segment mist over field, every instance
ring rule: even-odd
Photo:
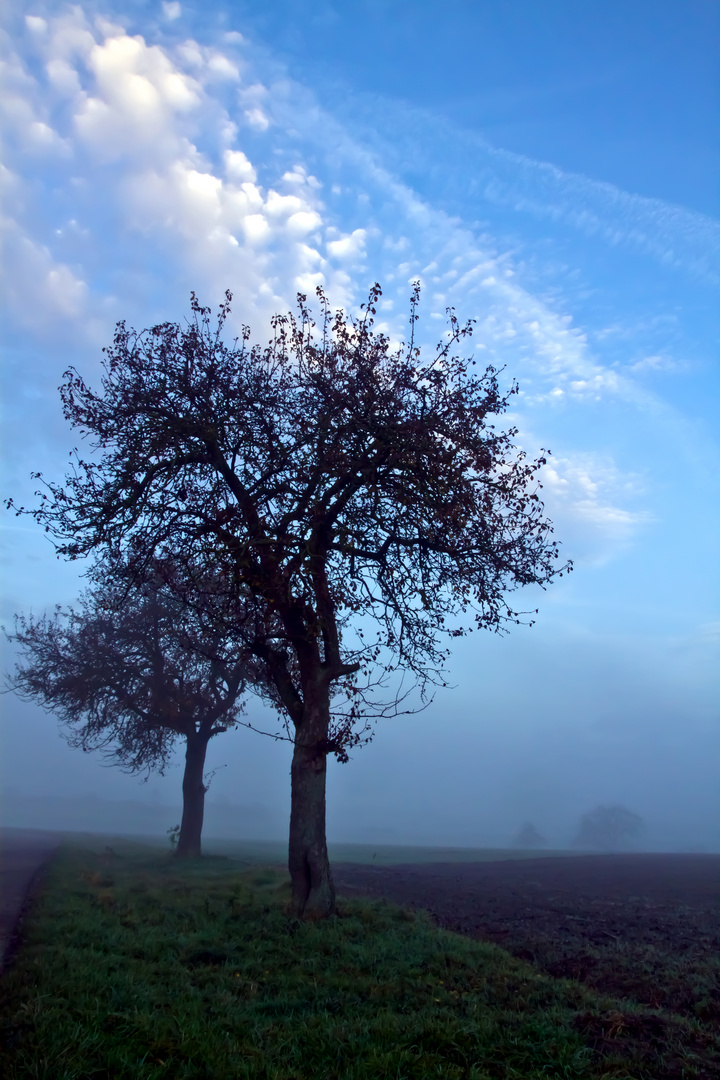
[[[3,499],[36,506],[34,470],[59,483],[78,436],[63,419],[57,387],[70,363],[98,388],[102,354],[121,318],[137,328],[188,317],[190,290],[215,310],[227,287],[234,293],[228,338],[250,323],[253,341],[266,341],[270,316],[322,285],[332,304],[357,313],[375,280],[383,286],[377,324],[396,341],[406,336],[411,282],[421,281],[419,342],[431,350],[444,331],[447,307],[477,321],[468,352],[521,386],[505,421],[530,457],[550,447],[541,495],[573,572],[544,591],[531,586],[512,599],[536,621],[502,636],[479,631],[453,642],[446,683],[426,710],[377,723],[372,743],[329,765],[327,824],[330,843],[510,848],[525,823],[535,826],[551,850],[571,847],[582,815],[598,806],[626,806],[645,822],[630,848],[720,852],[720,444],[718,440],[718,287],[717,6],[697,0],[677,4],[616,0],[485,3],[215,3],[210,8],[183,3],[10,1],[3,12],[4,130]],[[0,826],[152,835],[163,840],[180,818],[182,755],[145,782],[65,745],[55,718],[7,693],[0,700]],[[239,727],[210,741],[205,837],[286,841],[290,803],[290,745]],[[74,602],[82,586],[83,563],[64,563],[32,520],[2,512],[0,622]],[[248,695],[245,719],[270,732],[282,730],[272,712]],[[16,654],[5,645],[3,668],[11,671]]]
[[[586,728],[545,713],[529,726],[521,714],[496,726],[480,723],[470,704],[450,717],[441,698],[423,717],[402,717],[379,727],[375,742],[355,752],[347,765],[331,764],[328,779],[328,838],[331,843],[510,848],[524,823],[531,822],[547,842],[539,851],[571,848],[582,815],[598,805],[624,805],[642,816],[646,828],[628,843],[627,850],[720,851],[720,800],[716,785],[719,743],[700,731],[694,744],[654,736],[639,716],[637,741],[629,749],[620,731],[589,716]],[[166,832],[180,820],[181,755],[163,777],[153,775],[144,783],[62,745],[53,720],[26,704],[14,706],[22,715],[23,745],[13,748],[7,733],[12,730],[5,714],[4,760],[20,761],[29,724],[36,735],[33,770],[21,787],[8,769],[3,769],[0,825],[149,835],[166,842]],[[211,742],[208,764],[209,781],[204,832],[206,838],[287,841],[290,747],[243,729]],[[488,715],[502,716],[499,703],[489,703]],[[448,704],[460,697],[460,690],[445,692]],[[437,749],[441,740],[453,741]]]

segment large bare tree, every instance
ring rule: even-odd
[[[169,588],[167,573],[146,574],[142,586],[128,579],[127,567],[104,563],[93,568],[94,587],[85,591],[77,607],[36,618],[16,616],[14,633],[6,635],[22,652],[7,685],[25,700],[33,700],[60,719],[68,744],[86,751],[100,751],[109,761],[134,774],[164,772],[178,739],[185,741],[185,764],[182,783],[183,807],[176,852],[179,857],[200,857],[206,788],[204,770],[209,740],[237,725],[242,706],[241,696],[253,663],[227,648],[227,641],[215,629],[217,609],[210,615],[213,588],[203,589],[204,609],[186,604]]]
[[[494,424],[518,388],[501,391],[494,368],[478,373],[456,350],[473,332],[448,310],[448,330],[427,358],[414,341],[420,287],[412,291],[409,341],[396,347],[372,323],[381,290],[375,285],[358,319],[332,310],[318,289],[321,318],[317,326],[301,294],[296,315],[275,316],[268,346],[251,345],[247,326],[233,343],[222,340],[232,295],[227,293],[216,323],[192,295],[192,318],[184,325],[165,323],[139,333],[118,323],[99,392],[92,390],[74,368],[67,371],[61,391],[66,419],[91,442],[92,454],[78,459],[63,485],[45,482],[33,514],[54,539],[59,554],[74,559],[102,549],[123,553],[139,567],[150,558],[184,557],[190,597],[197,577],[216,572],[256,615],[247,645],[263,666],[267,692],[287,718],[293,746],[289,851],[293,909],[306,917],[323,917],[334,910],[334,891],[326,848],[325,804],[327,756],[343,757],[358,735],[354,723],[363,710],[363,689],[397,667],[424,687],[441,682],[448,640],[476,626],[496,631],[523,620],[506,599],[512,590],[531,584],[544,586],[564,571],[540,497],[537,475],[546,457],[530,460],[515,446],[516,429],[498,430]],[[334,720],[331,703],[346,700],[347,708]]]

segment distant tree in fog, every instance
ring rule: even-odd
[[[600,806],[582,816],[577,834],[572,846],[593,850],[613,851],[621,849],[638,836],[644,828],[643,818],[623,806]]]
[[[547,842],[544,836],[538,832],[534,825],[528,822],[518,832],[514,840],[514,846],[523,849],[535,849],[547,846]]]
[[[370,719],[396,713],[405,693],[382,689],[396,669],[422,690],[443,684],[449,642],[476,627],[499,632],[535,613],[512,610],[508,594],[529,584],[544,587],[565,571],[540,496],[538,474],[546,460],[544,451],[533,461],[515,444],[517,429],[497,426],[519,388],[502,390],[494,367],[474,373],[475,356],[456,355],[473,331],[448,309],[448,329],[425,357],[415,341],[419,283],[412,292],[408,340],[398,344],[373,324],[382,290],[375,284],[358,318],[332,309],[319,288],[320,325],[314,323],[305,295],[298,294],[298,315],[276,315],[268,345],[251,345],[247,326],[233,343],[222,340],[232,296],[227,292],[216,326],[193,294],[187,323],[166,322],[139,333],[118,322],[99,389],[92,390],[74,368],[66,371],[61,391],[65,417],[91,444],[94,453],[76,463],[62,485],[46,482],[33,515],[55,541],[58,553],[74,560],[102,550],[129,551],[137,563],[172,552],[184,561],[189,596],[199,576],[219,572],[242,603],[257,614],[246,647],[263,667],[262,693],[281,711],[292,746],[289,854],[293,913],[318,919],[334,913],[335,895],[326,844],[326,776],[328,755],[347,761],[348,750],[365,740]]]
[[[78,607],[39,618],[16,616],[14,633],[5,635],[19,647],[25,659],[18,663],[7,685],[24,699],[33,700],[60,719],[69,746],[99,752],[131,774],[165,770],[177,740],[184,740],[183,811],[176,852],[179,857],[200,856],[205,794],[204,767],[209,740],[235,726],[242,707],[240,698],[251,670],[247,657],[239,660],[198,607],[192,608],[180,600],[158,572],[147,574],[141,587],[128,576],[126,566],[106,563],[94,567],[94,587],[84,592]],[[205,611],[212,607],[212,589],[205,590]]]

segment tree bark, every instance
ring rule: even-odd
[[[201,839],[204,815],[204,806],[206,790],[203,779],[208,739],[203,733],[194,733],[187,736],[185,767],[182,786],[183,796],[183,812],[176,854],[177,858],[199,858],[201,854]]]
[[[326,787],[327,755],[324,743],[327,738],[329,723],[329,701],[326,708],[320,708],[297,729],[291,769],[291,806],[289,844],[289,868],[291,879],[291,908],[294,915],[306,919],[323,919],[335,913],[335,891],[328,858],[326,838]]]

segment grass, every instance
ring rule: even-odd
[[[123,843],[111,853],[65,847],[51,866],[43,890],[25,923],[23,947],[0,983],[0,1072],[6,1080],[185,1080],[296,1080],[408,1078],[636,1080],[657,1075],[645,1070],[642,1048],[615,1056],[595,1053],[588,1044],[588,1018],[607,1017],[604,1030],[590,1032],[591,1040],[611,1035],[612,1024],[647,1026],[653,1015],[638,1007],[621,1010],[575,982],[548,977],[494,945],[474,942],[434,927],[427,917],[375,901],[342,901],[338,916],[324,923],[302,923],[287,916],[288,881],[278,870],[245,868],[217,856],[184,866],[155,850]],[[702,1076],[681,1055],[674,1076]]]

